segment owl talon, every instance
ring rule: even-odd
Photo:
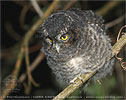
[[[70,81],[70,84],[75,84],[75,82],[77,79],[77,77],[76,77]]]
[[[78,77],[81,81],[83,84],[83,79],[80,74]]]
[[[80,74],[79,75],[74,78],[74,79],[70,81],[71,84],[75,84],[75,82],[78,78],[79,79],[82,81],[83,84],[83,80]]]

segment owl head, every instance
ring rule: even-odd
[[[81,10],[75,9],[69,9],[71,10],[62,11],[58,11],[54,13],[45,20],[42,25],[39,26],[38,31],[38,32],[40,35],[39,37],[42,42],[43,46],[42,45],[42,50],[46,55],[56,59],[62,59],[62,60],[73,56],[81,50],[82,46],[80,45],[83,45],[85,41],[86,30],[87,22],[88,17],[83,17],[81,16],[86,16],[86,14],[85,12],[84,14]]]

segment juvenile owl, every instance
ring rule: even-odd
[[[82,11],[78,9],[70,9],[68,10],[58,11],[54,13],[46,19],[42,25],[38,28],[38,32],[40,33],[40,38],[42,42],[43,45],[41,50],[45,53],[48,65],[52,70],[52,71],[55,75],[57,80],[62,83],[69,84],[70,84],[71,79],[72,80],[79,75],[82,74],[92,71],[97,71],[97,73],[90,79],[95,81],[104,77],[109,73],[111,73],[113,68],[112,66],[114,61],[113,59],[107,63],[106,60],[110,56],[112,52],[111,51],[112,46],[111,46],[109,37],[106,34],[106,32],[105,27],[103,23],[103,19],[92,11]]]

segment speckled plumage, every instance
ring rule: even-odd
[[[100,79],[106,76],[107,74],[112,72],[113,67],[112,67],[114,59],[106,63],[106,59],[111,55],[111,46],[109,37],[106,35],[106,31],[105,27],[103,23],[103,19],[102,18],[91,11],[82,11],[78,9],[70,9],[68,10],[62,11],[58,11],[54,13],[46,19],[42,25],[38,28],[38,32],[40,33],[40,38],[42,41],[43,45],[42,50],[45,54],[47,59],[47,62],[52,71],[56,76],[57,80],[60,82],[64,82],[65,84],[69,84],[72,79],[77,76],[77,75],[86,73],[91,71],[98,70],[97,74],[93,76],[92,80],[95,80]],[[66,43],[59,41],[57,38],[66,33],[70,34],[70,35],[72,39],[70,40]],[[45,39],[49,37],[53,42],[50,44],[46,43]],[[56,45],[60,46],[59,54],[56,50]]]

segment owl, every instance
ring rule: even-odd
[[[62,83],[69,85],[71,80],[72,80],[79,75],[87,73],[92,71],[96,71],[97,73],[91,78],[92,82],[100,79],[104,77],[108,74],[112,73],[114,60],[113,59],[106,63],[106,59],[109,58],[112,53],[112,48],[110,38],[106,35],[106,31],[105,26],[103,23],[103,20],[101,16],[99,16],[90,10],[86,11],[83,11],[79,9],[74,8],[70,8],[72,9],[58,11],[49,16],[38,29],[39,37],[42,42],[42,52],[44,52],[46,56],[47,62],[49,66],[59,82]]]

